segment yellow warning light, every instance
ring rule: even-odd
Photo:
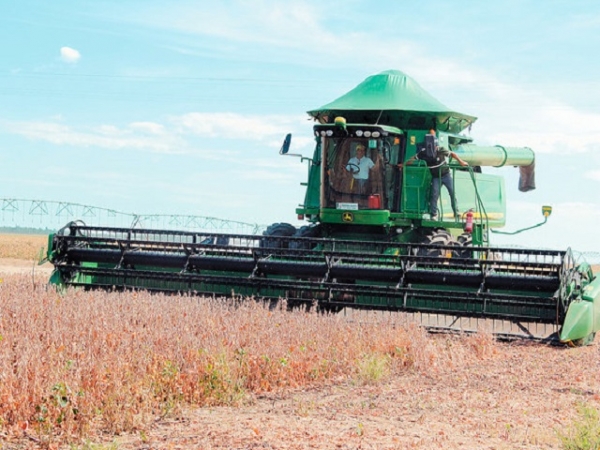
[[[549,217],[552,212],[552,207],[547,205],[543,206],[542,207],[542,212],[544,217]]]

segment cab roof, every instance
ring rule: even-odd
[[[426,129],[431,128],[452,133],[458,133],[470,126],[476,121],[476,117],[457,112],[445,106],[426,91],[413,79],[399,70],[388,70],[367,78],[353,89],[335,100],[316,109],[308,111],[308,114],[321,123],[332,123],[337,116],[344,116],[349,123],[367,123],[392,126],[403,129]]]

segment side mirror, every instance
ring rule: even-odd
[[[278,154],[285,155],[289,152],[291,141],[292,136],[291,133],[288,133],[285,137],[283,144]]]
[[[301,154],[288,153],[290,149],[292,135],[289,132],[285,137],[284,141],[281,148],[279,152],[280,155],[289,156],[295,156],[304,159]]]

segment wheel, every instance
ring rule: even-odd
[[[457,239],[457,246],[458,248],[454,251],[455,257],[462,258],[473,258],[473,253],[471,248],[472,246],[472,235],[469,233],[464,233],[459,235]]]
[[[462,246],[467,247],[472,246],[472,235],[469,233],[464,233],[460,235],[459,235],[457,239],[457,242]]]
[[[444,229],[439,229],[432,235],[431,236],[429,244],[436,245],[442,246],[445,245],[450,245],[450,243],[453,239],[449,232],[448,232]]]
[[[336,314],[340,312],[344,307],[340,305],[330,304],[325,304],[321,303],[317,305],[317,312],[318,312],[322,314]]]
[[[263,232],[263,236],[284,237],[290,237],[296,233],[296,228],[292,225],[288,223],[276,223],[271,225]],[[275,239],[261,238],[260,243],[260,248],[288,248],[289,240]]]
[[[316,225],[307,225],[299,228],[292,237],[295,238],[305,238],[316,237],[320,236],[321,232],[320,227]],[[291,240],[289,244],[289,249],[312,249],[313,247],[312,243],[300,240]]]
[[[267,228],[263,233],[263,235],[268,236],[290,236],[296,233],[296,228],[292,225],[288,223],[275,223],[267,227]]]
[[[457,245],[456,241],[453,238],[448,231],[442,228],[435,228],[423,238],[421,244],[433,245],[434,246],[445,247]],[[416,254],[417,256],[440,257],[447,257],[449,250],[446,248],[434,248],[418,247]]]

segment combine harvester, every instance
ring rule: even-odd
[[[261,236],[139,229],[92,227],[74,221],[49,237],[48,259],[56,267],[50,281],[61,286],[113,289],[133,289],[271,300],[287,299],[288,306],[314,305],[321,311],[337,312],[345,308],[404,312],[431,328],[475,330],[484,319],[497,335],[559,341],[579,345],[591,343],[600,325],[600,282],[586,263],[577,264],[570,251],[501,248],[490,246],[490,231],[505,226],[505,190],[503,177],[483,172],[482,167],[518,166],[521,173],[519,188],[524,191],[534,188],[534,154],[531,149],[473,145],[471,138],[461,133],[477,119],[448,109],[402,72],[388,71],[370,77],[342,97],[308,113],[316,122],[313,129],[316,145],[312,158],[300,157],[309,164],[304,203],[295,212],[309,223],[299,228],[285,223],[272,224]],[[440,214],[436,219],[429,216],[430,169],[419,163],[404,165],[426,142],[430,128],[435,130],[439,143],[470,164],[466,168],[450,163],[461,214],[455,217],[444,189],[439,205]],[[356,166],[349,162],[361,144],[373,163],[366,181],[355,179]],[[287,135],[280,153],[289,155],[291,135]],[[543,206],[544,223],[550,213],[552,208]]]

